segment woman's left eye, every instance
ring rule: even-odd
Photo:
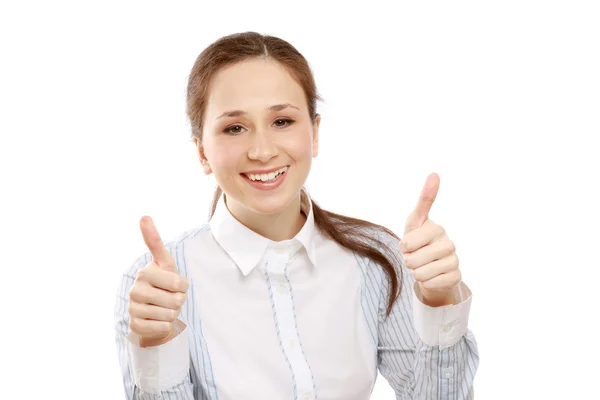
[[[284,128],[289,126],[295,122],[296,121],[286,118],[280,118],[275,121],[276,126],[279,128]],[[282,123],[284,124],[281,124]]]

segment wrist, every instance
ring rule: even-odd
[[[175,338],[180,332],[176,324],[173,324],[171,331],[167,337],[161,338],[148,338],[140,337],[139,342],[140,347],[146,348],[147,347],[153,347],[161,345],[166,343]]]
[[[456,300],[454,295],[453,290],[445,291],[434,291],[425,289],[420,287],[422,298],[422,302],[426,305],[432,307],[439,307],[443,306],[456,304]]]

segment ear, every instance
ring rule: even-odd
[[[194,137],[194,141],[197,148],[198,156],[200,162],[202,166],[203,170],[206,175],[212,174],[212,170],[205,155],[204,151],[204,147],[201,142],[197,137]]]
[[[313,157],[315,157],[318,155],[319,143],[319,129],[321,118],[320,114],[317,114],[313,126],[313,144],[312,142]]]

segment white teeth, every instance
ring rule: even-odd
[[[277,171],[266,174],[249,174],[247,175],[251,180],[256,181],[260,181],[267,182],[272,181],[281,174],[287,170],[287,167],[283,167]]]

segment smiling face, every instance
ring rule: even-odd
[[[237,209],[263,214],[274,214],[282,212],[298,195],[308,176],[312,162],[318,151],[318,140],[319,117],[313,122],[310,117],[304,91],[283,66],[269,58],[247,60],[222,69],[212,78],[205,116],[202,143],[195,137],[199,154],[205,173],[214,173],[218,184],[227,196],[227,204],[232,212]]]

